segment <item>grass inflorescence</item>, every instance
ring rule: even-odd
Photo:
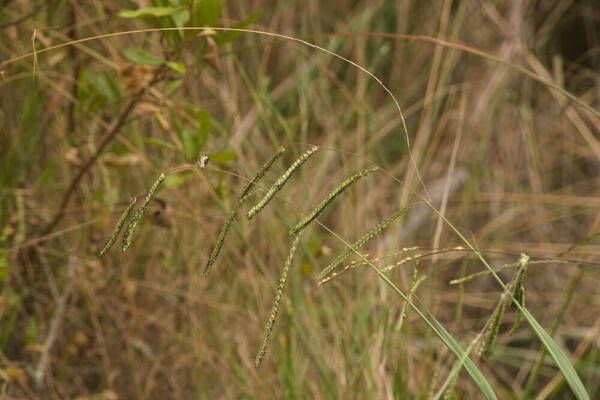
[[[264,164],[260,168],[255,175],[252,180],[247,183],[240,196],[241,201],[249,192],[252,186],[259,182],[264,176],[266,172],[270,169],[272,165],[284,155],[286,148],[280,147],[272,157]]]
[[[112,233],[110,238],[105,245],[101,251],[100,256],[104,255],[111,249],[113,245],[116,241],[127,219],[137,200],[137,198],[133,197],[128,205],[121,215]]]
[[[211,270],[219,255],[224,243],[225,239],[234,220],[239,210],[247,197],[244,196],[239,200],[231,211],[228,215],[226,220],[220,232],[214,247],[210,255],[204,270],[205,278],[209,274]]]
[[[355,249],[360,248],[375,237],[380,233],[399,217],[407,213],[413,206],[409,206],[395,212],[392,216],[382,221],[356,241],[352,246]],[[320,272],[318,278],[321,280],[331,273],[334,270],[345,260],[353,254],[353,250],[350,248],[339,255]]]
[[[265,327],[260,346],[255,359],[255,367],[259,369],[268,347],[281,300],[286,283],[288,274],[296,249],[300,236],[301,235],[296,235],[293,241],[287,258],[284,264],[278,286],[277,287],[276,296],[273,302],[268,320]]]
[[[137,226],[141,221],[148,206],[157,191],[159,187],[165,179],[165,174],[161,173],[157,178],[151,187],[144,199],[144,201],[138,210],[134,213],[124,234],[122,248],[123,251],[126,251],[131,245],[133,237],[133,234]]]
[[[521,307],[525,307],[525,291],[524,282],[527,271],[527,267],[529,263],[529,256],[522,254],[519,261],[520,265],[514,285],[512,294],[516,303],[518,303]],[[510,331],[510,334],[516,332],[519,327],[523,317],[522,313],[518,309],[517,311],[517,315],[513,326]],[[516,304],[511,302],[511,309],[517,309]]]
[[[316,219],[329,204],[340,194],[347,188],[363,177],[370,173],[379,170],[376,168],[362,170],[348,178],[339,185],[331,192],[324,199],[311,213],[298,223],[289,231],[289,235],[294,235],[298,233]]]
[[[507,297],[504,293],[501,297],[500,302],[492,318],[492,320],[488,327],[484,336],[484,340],[480,348],[479,352],[479,356],[484,359],[488,359],[492,354],[493,350],[499,331],[504,314],[506,309],[507,301]]]
[[[313,146],[313,147],[301,155],[270,188],[259,202],[249,210],[247,215],[248,219],[251,219],[259,213],[283,187],[295,171],[300,167],[318,150],[318,146]]]
[[[530,289],[524,266],[513,265],[501,275],[498,266],[521,249],[536,259],[567,254],[594,263],[600,253],[592,240],[597,230],[595,165],[600,151],[594,139],[599,84],[593,31],[572,28],[593,26],[593,13],[580,12],[581,2],[554,0],[545,11],[531,1],[491,2],[475,13],[469,2],[439,1],[439,12],[432,16],[427,1],[393,8],[393,20],[386,2],[341,3],[337,13],[322,13],[299,2],[282,17],[280,8],[255,9],[236,5],[213,0],[208,15],[202,0],[185,0],[190,18],[177,19],[179,1],[143,2],[111,1],[110,15],[69,2],[3,1],[0,23],[2,55],[0,79],[5,99],[0,106],[3,133],[0,140],[0,274],[3,323],[0,332],[0,351],[9,355],[0,368],[4,392],[13,397],[41,397],[85,393],[87,397],[164,398],[176,393],[181,397],[426,398],[450,365],[438,338],[458,357],[444,387],[456,385],[456,398],[534,397],[543,398],[599,398],[595,360],[593,315],[599,314],[594,292],[598,275],[588,263],[571,266],[534,266],[548,261],[530,261],[537,279]],[[363,254],[375,241],[388,242],[399,228],[406,242],[440,247],[462,239],[472,253],[437,256],[418,275],[429,279],[426,302],[418,298],[415,278],[400,291],[385,279],[410,282],[410,267],[387,273],[407,259],[388,266],[377,263],[377,278],[344,285],[343,299],[334,284],[325,303],[316,300],[308,279],[296,283],[293,305],[298,309],[285,335],[273,332],[269,350],[282,363],[257,375],[248,369],[244,329],[222,332],[222,323],[243,322],[232,313],[254,309],[264,284],[247,267],[307,215],[281,211],[264,215],[259,235],[240,230],[230,253],[239,268],[225,281],[208,286],[196,284],[198,261],[204,267],[219,235],[222,256],[239,217],[258,201],[280,174],[274,174],[259,196],[237,207],[235,193],[255,191],[257,179],[237,185],[227,206],[206,203],[213,191],[190,184],[191,173],[173,181],[172,199],[183,206],[169,216],[182,220],[157,246],[131,254],[132,267],[113,280],[118,257],[106,259],[151,185],[154,175],[127,214],[128,195],[111,213],[101,242],[89,242],[102,201],[97,187],[109,174],[118,187],[143,176],[143,168],[118,169],[140,161],[150,167],[185,159],[184,171],[198,151],[228,150],[214,160],[223,165],[239,153],[259,153],[284,140],[313,141],[340,147],[339,154],[358,156],[351,165],[370,165],[367,157],[376,157],[386,178],[355,198],[357,207],[371,215],[396,211],[385,202],[404,204],[422,192],[437,219],[422,208],[402,229],[396,222],[324,277],[329,279],[362,263],[373,269],[378,254]],[[478,326],[477,345],[494,319],[503,291],[506,312],[499,334],[507,334],[516,317],[529,323],[531,331],[503,344],[503,358],[486,363],[483,377],[460,346]],[[302,272],[310,276],[313,264],[324,260],[323,267],[363,234],[350,207],[331,212],[332,235],[342,231],[354,239],[331,255],[322,234],[330,227],[323,222],[307,243]],[[292,208],[311,211],[337,183],[325,171],[339,171],[339,159],[328,155],[319,162],[320,173],[310,174],[310,187],[325,189],[312,205],[297,187]],[[430,325],[414,324],[401,335],[388,334],[396,300],[376,294],[384,282]],[[87,286],[72,282],[63,261],[68,253],[83,261],[83,279],[97,268],[84,255],[101,251],[103,272]],[[293,37],[276,31],[319,30],[349,11],[361,25],[360,33],[343,25],[325,37]],[[451,337],[427,308],[434,306],[436,315],[455,316]],[[473,255],[487,270],[455,282],[459,287],[437,284],[445,277],[461,278],[478,270]],[[277,270],[260,323],[266,322],[281,270]],[[511,32],[498,58],[480,50],[502,41]],[[500,286],[493,308],[484,310],[488,294],[494,281]],[[99,18],[106,21],[112,32],[84,28]],[[319,223],[342,199],[335,198],[311,224]],[[141,362],[127,350],[149,352],[154,362]],[[322,350],[340,336],[339,357]],[[468,242],[450,222],[455,220],[472,232]],[[267,33],[252,22],[256,11],[263,11],[260,26],[275,27]],[[213,27],[232,17],[241,22],[233,28]],[[229,191],[232,181],[219,176],[218,191]],[[511,103],[501,101],[518,87],[525,89]],[[465,84],[464,72],[481,78],[478,85]],[[561,49],[564,41],[580,43],[576,52]],[[41,354],[28,352],[28,343],[44,344]],[[521,54],[527,55],[523,68],[510,62]],[[375,331],[369,314],[383,312]],[[166,323],[154,324],[149,315],[168,316]],[[179,367],[162,372],[161,359]],[[553,338],[567,336],[568,346],[558,346]],[[142,217],[149,219],[159,191]],[[28,371],[36,371],[33,382],[22,383]],[[283,265],[290,243],[286,242],[278,267]],[[88,368],[101,354],[102,368]],[[288,159],[282,173],[307,147]],[[567,111],[557,117],[552,103]],[[75,343],[80,357],[68,357]],[[224,210],[220,219],[204,216]],[[211,288],[212,294],[197,293],[199,288]],[[39,32],[40,21],[53,22]],[[229,39],[244,37],[238,46]],[[31,46],[33,53],[17,55]],[[486,282],[470,280],[485,275]],[[547,328],[536,321],[542,315]]]
[[[204,270],[205,278],[209,274],[220,253],[229,230],[241,206],[247,201],[250,196],[250,189],[263,178],[265,174],[277,160],[281,158],[285,152],[285,148],[280,147],[274,155],[264,164],[261,167],[257,172],[251,181],[249,181],[243,190],[237,202],[227,217],[226,221],[221,229],[215,245],[210,255]]]
[[[525,304],[525,297],[524,281],[527,268],[529,261],[529,256],[522,254],[518,262],[519,266],[516,275],[508,286],[506,290],[501,297],[500,302],[485,333],[483,342],[479,352],[480,357],[486,359],[492,355],[493,350],[499,331],[500,327],[507,305],[510,305],[512,309],[517,309],[517,316],[509,334],[513,333],[518,329],[523,315],[518,309],[517,304],[524,308]],[[512,294],[509,297],[508,293]]]

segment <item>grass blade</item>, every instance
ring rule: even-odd
[[[535,333],[551,355],[571,388],[577,399],[582,400],[589,400],[590,398],[580,378],[566,355],[552,338],[538,322],[526,307],[522,306],[516,298],[509,292],[510,298],[515,307],[519,310],[531,326]],[[431,204],[427,203],[430,208],[441,217],[444,221],[477,256],[502,288],[506,291],[506,286],[502,280],[483,256],[450,221],[438,212]]]
[[[462,349],[460,345],[440,323],[434,316],[429,316],[417,306],[381,271],[369,260],[352,245],[346,241],[334,231],[327,229],[331,234],[345,245],[368,265],[372,269],[376,272],[379,277],[395,292],[405,301],[410,305],[417,314],[434,332],[439,337],[449,350],[457,356],[459,360],[464,360],[464,367],[471,377],[485,398],[489,400],[495,400],[497,398],[491,386],[483,374],[468,356],[468,354]]]

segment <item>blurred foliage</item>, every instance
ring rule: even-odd
[[[379,32],[438,37],[473,46],[521,66],[569,90],[597,109],[599,103],[600,27],[596,0],[565,0],[496,2],[357,0],[334,1],[145,0],[75,1],[0,0],[0,62],[73,39],[137,29],[177,28],[92,40],[0,66],[0,397],[41,399],[220,398],[430,398],[450,373],[454,359],[411,311],[400,325],[402,303],[359,263],[324,286],[316,286],[318,271],[345,248],[319,227],[309,228],[300,243],[264,366],[256,372],[252,364],[288,247],[287,231],[302,215],[278,200],[252,224],[236,219],[212,279],[202,279],[202,268],[236,195],[249,176],[282,145],[290,150],[281,165],[265,176],[266,186],[312,143],[323,147],[310,169],[300,171],[281,196],[300,210],[311,210],[342,178],[367,165],[357,154],[373,160],[411,188],[422,190],[410,167],[416,161],[436,206],[444,203],[447,217],[489,254],[495,266],[517,263],[523,252],[536,261],[560,257],[587,262],[531,264],[525,280],[528,308],[570,355],[592,398],[600,398],[597,275],[600,188],[597,184],[600,128],[597,118],[515,71],[481,58],[418,40],[350,34],[358,32]],[[426,279],[413,295],[437,317],[464,347],[485,327],[501,294],[488,276],[450,287],[447,282],[482,270],[467,251],[448,252],[420,258],[418,275]],[[571,398],[571,393],[525,323],[512,336],[509,332],[519,313],[507,307],[490,360],[478,362],[500,398]],[[388,272],[391,279],[408,292],[415,259],[437,246],[450,249],[461,244],[444,228],[437,231],[437,217],[419,207],[366,250],[379,267],[399,265]],[[383,176],[360,183],[318,219],[351,242],[413,196],[406,188]],[[97,255],[131,196],[143,196],[158,172],[174,169],[150,206],[129,254]],[[415,159],[410,159],[401,120],[387,94],[358,69],[300,44],[247,33],[180,29],[199,26],[249,27],[294,35],[351,59],[376,74],[401,101]],[[82,178],[51,234],[40,235],[58,210],[70,183],[116,125],[119,131]],[[460,374],[448,396],[478,399],[479,393],[467,375]],[[210,158],[206,169],[196,169],[195,162],[202,153]],[[501,275],[509,282],[512,269]]]

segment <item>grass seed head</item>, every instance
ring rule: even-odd
[[[107,253],[116,241],[117,238],[123,227],[125,222],[134,206],[138,198],[134,197],[130,201],[129,205],[126,208],[121,215],[112,233],[110,238],[105,245],[101,251],[99,256],[102,256]]]
[[[133,234],[137,226],[142,219],[147,208],[162,182],[165,180],[165,176],[162,172],[157,178],[148,192],[145,198],[143,203],[140,207],[134,214],[131,219],[129,224],[125,232],[123,240],[122,250],[125,251],[130,247],[132,242]]]
[[[382,221],[372,229],[365,234],[352,245],[353,249],[351,249],[351,247],[337,257],[320,272],[318,278],[321,280],[331,273],[335,269],[345,260],[354,253],[353,248],[356,250],[360,248],[379,234],[399,217],[407,213],[415,205],[411,205],[395,212],[392,216]]]
[[[250,209],[247,215],[249,220],[251,219],[256,215],[268,204],[277,192],[279,192],[295,171],[305,163],[318,149],[318,147],[314,146],[313,147],[301,155],[270,188],[261,200],[254,206]]]
[[[289,231],[289,235],[296,235],[318,217],[327,206],[329,204],[340,194],[347,188],[363,177],[372,172],[377,171],[377,167],[372,169],[367,169],[357,173],[348,178],[339,185],[325,197],[325,198],[309,215],[297,224]]]
[[[506,296],[503,295],[500,301],[501,301],[500,305],[498,306],[491,323],[486,331],[482,345],[479,352],[479,356],[483,359],[488,359],[491,357],[501,324],[506,308],[507,301]]]
[[[255,359],[255,364],[256,368],[259,368],[266,353],[277,315],[279,306],[287,280],[288,272],[294,256],[300,235],[295,235],[290,251],[284,265],[277,289],[276,296],[272,305],[270,314],[266,324],[260,346]]]
[[[252,186],[262,179],[267,171],[269,170],[274,163],[282,157],[286,150],[281,146],[274,155],[264,164],[261,167],[257,172],[251,181],[247,183],[241,194],[240,199],[244,198],[249,192]]]

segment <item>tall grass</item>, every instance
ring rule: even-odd
[[[593,48],[592,33],[579,30],[591,13],[578,3],[561,0],[471,4],[467,2],[340,2],[332,6],[311,1],[284,7],[265,3],[223,2],[223,13],[215,28],[198,28],[220,11],[205,2],[204,19],[169,25],[166,17],[116,18],[130,3],[116,1],[99,8],[65,1],[39,6],[28,1],[0,3],[0,260],[0,375],[6,396],[18,398],[525,398],[598,398],[596,273],[598,219],[596,215],[598,145],[597,72],[594,50],[574,55],[563,48],[564,39]],[[127,254],[109,252],[132,212],[125,199],[148,190],[148,179],[165,170],[125,229]],[[311,148],[309,143],[319,143],[319,155],[293,158]],[[249,30],[245,18],[257,9],[264,12]],[[209,154],[208,168],[195,168],[195,156]],[[414,202],[420,203],[402,216],[393,213]],[[263,213],[257,218],[234,218],[242,212]],[[206,276],[218,261],[224,267],[205,280]],[[45,365],[41,381],[29,373]]]

